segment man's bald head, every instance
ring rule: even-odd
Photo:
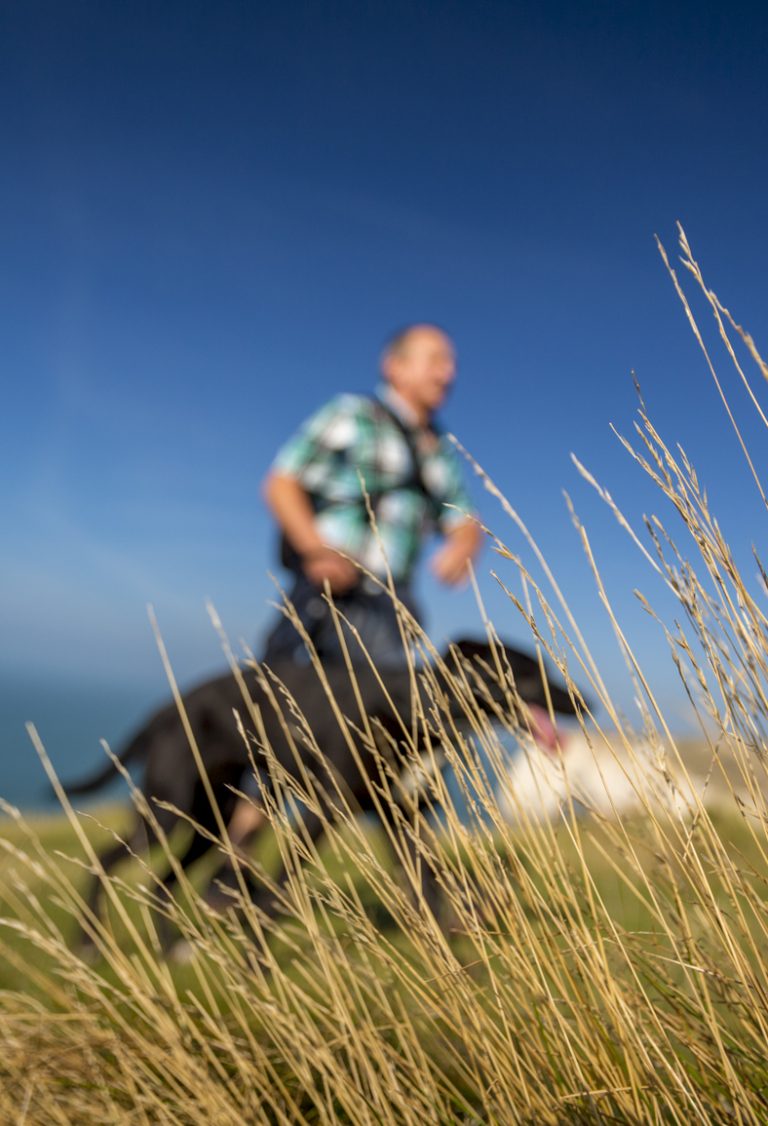
[[[384,377],[393,388],[416,413],[421,422],[425,422],[442,404],[455,375],[456,361],[453,343],[446,333],[437,326],[426,323],[419,323],[402,328],[388,340],[381,357],[381,367]]]

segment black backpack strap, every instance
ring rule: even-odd
[[[381,415],[385,417],[393,423],[402,435],[410,455],[412,469],[411,476],[400,488],[411,488],[421,493],[429,503],[434,516],[438,516],[442,508],[442,501],[434,495],[424,479],[422,459],[417,447],[413,429],[406,424],[401,417],[380,398],[376,396],[369,399]],[[428,429],[438,438],[440,430],[432,423]]]

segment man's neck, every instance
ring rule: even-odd
[[[419,409],[409,402],[388,383],[382,382],[377,389],[377,394],[401,419],[406,425],[412,428],[422,428],[428,425],[431,420],[430,412]]]

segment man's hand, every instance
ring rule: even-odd
[[[329,583],[331,591],[334,595],[341,595],[356,586],[360,579],[360,572],[354,564],[329,546],[323,546],[314,550],[303,558],[302,565],[305,576],[315,585],[322,587],[325,580]]]
[[[475,521],[466,521],[450,531],[446,537],[445,542],[432,558],[430,566],[433,573],[438,580],[448,585],[463,585],[468,579],[468,565],[477,554],[481,544],[481,532]]]

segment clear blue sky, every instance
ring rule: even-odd
[[[660,431],[691,453],[737,552],[762,543],[765,521],[705,367],[653,244],[656,231],[672,251],[681,219],[712,286],[764,345],[768,86],[766,7],[704,4],[435,2],[337,3],[23,2],[0,7],[2,338],[0,630],[4,670],[159,687],[162,676],[144,605],[154,603],[181,680],[187,681],[222,662],[203,604],[210,596],[234,638],[254,639],[267,623],[274,538],[257,487],[278,444],[307,413],[336,391],[371,388],[381,340],[400,323],[430,318],[447,327],[458,344],[461,376],[443,419],[494,478],[540,540],[620,699],[630,700],[610,634],[562,498],[567,488],[589,529],[610,591],[634,644],[673,700],[673,677],[658,630],[635,605],[633,587],[666,608],[658,582],[569,463],[574,450],[636,520],[653,510],[679,528],[609,430],[630,431],[636,402],[629,371],[635,368]],[[471,596],[439,592],[425,576],[420,586],[435,637],[479,627]],[[480,582],[501,633],[521,638],[522,627],[487,573],[495,560],[485,553]],[[521,539],[496,504],[475,488],[482,517],[516,550]],[[766,436],[748,425],[759,464]]]

